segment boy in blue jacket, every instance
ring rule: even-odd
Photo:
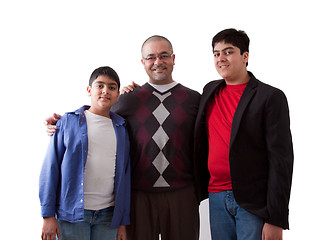
[[[109,239],[126,240],[126,227],[130,222],[129,214],[130,206],[130,174],[129,139],[125,124],[125,120],[118,115],[110,111],[111,107],[115,104],[119,96],[120,81],[116,72],[111,67],[100,67],[91,74],[87,91],[91,99],[91,106],[84,106],[73,112],[66,113],[57,123],[58,129],[51,139],[43,164],[40,176],[39,194],[41,205],[42,216],[44,220],[42,234],[42,240],[54,240],[56,236],[60,239],[92,240]]]

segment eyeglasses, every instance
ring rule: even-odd
[[[147,57],[143,57],[143,60],[150,62],[155,62],[158,57],[161,61],[165,61],[170,59],[174,54],[171,54],[171,55],[167,53],[162,54],[157,56],[154,55],[150,56],[150,55]]]

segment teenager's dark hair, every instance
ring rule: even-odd
[[[102,66],[104,67],[100,67],[94,70],[91,75],[89,81],[89,86],[91,86],[94,81],[101,75],[106,76],[113,80],[117,83],[118,87],[118,91],[120,88],[120,82],[118,74],[115,71],[115,70],[108,66]]]
[[[234,46],[239,48],[240,50],[241,55],[245,52],[249,52],[249,45],[250,41],[248,36],[245,32],[241,30],[237,30],[233,28],[229,28],[231,29],[226,29],[218,33],[213,37],[212,44],[213,49],[214,51],[215,44],[220,42],[224,42],[228,44],[232,44]]]

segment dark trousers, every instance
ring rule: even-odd
[[[155,193],[139,191],[132,191],[131,206],[131,225],[127,227],[128,240],[158,240],[161,233],[161,240],[199,240],[199,205],[195,193],[194,187],[187,187],[179,190]]]

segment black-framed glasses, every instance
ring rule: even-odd
[[[165,60],[163,61],[171,59],[171,57],[175,54],[162,53],[164,54],[157,55],[159,56],[152,55],[146,56],[148,57],[143,57],[143,60],[150,62],[155,62],[158,57],[161,61]]]

